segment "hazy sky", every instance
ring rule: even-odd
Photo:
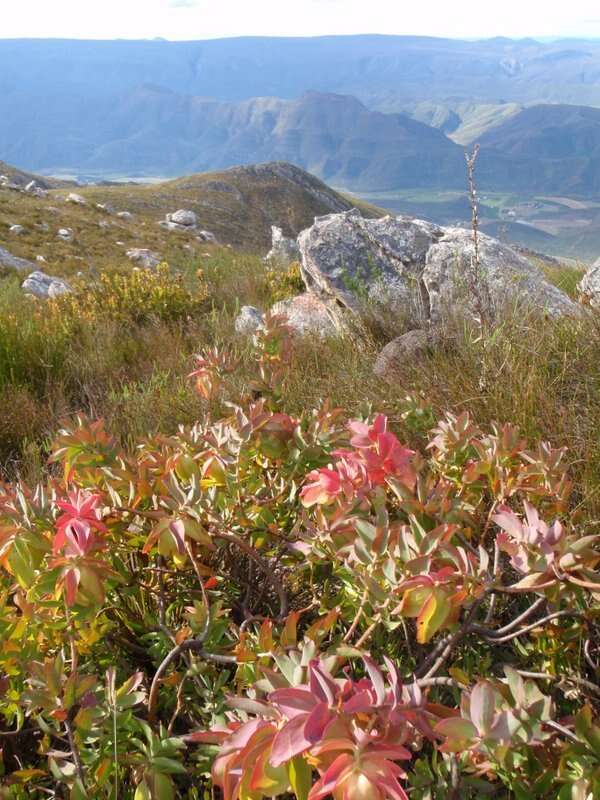
[[[504,36],[577,36],[600,37],[600,5],[597,0],[572,0],[566,4],[553,0],[504,0],[492,3],[488,0],[327,0],[15,0],[0,0],[3,6],[0,38],[27,37],[130,38],[193,39],[245,35],[310,35],[364,33],[414,34],[455,37]]]

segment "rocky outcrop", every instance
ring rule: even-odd
[[[595,309],[600,309],[600,258],[594,262],[594,263],[587,271],[577,286],[583,302]]]
[[[365,220],[357,210],[317,218],[313,226],[299,235],[298,239],[302,260],[302,275],[309,290],[360,315],[365,310],[376,311],[378,306],[418,318],[423,322],[438,322],[458,309],[462,312],[475,313],[472,263],[474,247],[470,231],[460,228],[444,228],[425,221],[404,216]],[[481,297],[489,298],[492,313],[510,303],[529,305],[554,315],[578,313],[578,306],[558,289],[547,282],[539,269],[509,247],[481,233],[479,239],[480,263],[477,284],[481,289]]]
[[[63,279],[51,276],[37,269],[29,275],[22,284],[22,288],[25,293],[29,294],[41,299],[51,299],[72,291],[72,289],[68,282]]]
[[[11,270],[22,271],[35,269],[35,264],[25,259],[15,256],[1,246],[0,249],[0,268]]]
[[[282,265],[288,265],[293,262],[300,260],[300,249],[296,239],[285,237],[281,228],[276,226],[272,226],[272,244],[271,249],[265,258],[265,262],[270,262]]]

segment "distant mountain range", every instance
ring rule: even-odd
[[[482,190],[595,196],[600,190],[600,42],[570,41],[547,43],[498,39],[476,42],[413,37],[356,36],[306,39],[247,38],[196,42],[120,41],[0,40],[0,158],[40,173],[65,175],[167,177],[271,160],[288,160],[336,186],[359,192],[385,192],[403,189],[460,189],[465,185],[464,146],[477,139],[482,147],[477,176]]]

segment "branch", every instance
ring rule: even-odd
[[[281,583],[269,566],[255,548],[233,533],[214,530],[210,532],[215,538],[219,538],[232,543],[236,545],[258,565],[272,585],[279,598],[280,608],[278,619],[283,619],[288,615],[289,605],[287,596]]]
[[[519,637],[524,634],[541,626],[557,618],[568,617],[580,618],[585,616],[582,612],[575,610],[563,610],[548,615],[515,632],[511,632],[505,635],[498,635],[500,631],[495,631],[487,629],[482,626],[472,626],[471,630],[483,636],[494,643],[503,643]]]
[[[211,653],[203,649],[203,642],[196,639],[190,639],[183,642],[172,649],[163,660],[159,666],[154,676],[149,693],[148,704],[148,719],[152,725],[156,720],[156,714],[158,697],[159,685],[169,666],[182,655],[189,652],[193,652],[208,661],[219,664],[226,665],[232,665],[237,663],[236,657],[232,656]]]

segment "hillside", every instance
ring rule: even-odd
[[[125,252],[131,248],[149,248],[172,260],[180,260],[213,248],[210,244],[198,241],[194,233],[169,233],[157,224],[168,213],[183,208],[195,211],[198,217],[198,228],[212,232],[220,243],[264,254],[270,245],[272,224],[280,226],[287,235],[294,235],[311,224],[315,216],[346,210],[357,204],[365,215],[379,215],[378,209],[342,196],[311,175],[287,163],[271,163],[200,175],[195,175],[169,182],[149,185],[97,186],[77,189],[77,193],[85,198],[86,206],[64,202],[68,192],[64,189],[54,189],[46,199],[0,188],[0,243],[16,255],[33,260],[39,255],[43,256],[51,267],[67,273],[93,266],[99,268],[127,263]],[[60,228],[70,229],[73,233],[72,241],[63,241],[56,236]],[[26,229],[19,236],[9,232],[9,227],[16,224]],[[131,219],[122,219],[116,215],[127,210],[133,215]],[[107,204],[110,213],[96,207],[97,203]]]
[[[99,176],[108,174],[137,175],[182,175],[244,164],[275,160],[289,161],[336,185],[352,189],[384,190],[390,188],[441,185],[456,187],[464,182],[463,158],[460,149],[439,131],[402,115],[370,111],[354,97],[309,92],[292,101],[269,98],[258,98],[238,103],[224,103],[181,94],[155,87],[142,87],[121,96],[108,113],[103,102],[71,123],[68,132],[56,128],[46,131],[53,142],[50,155],[45,141],[33,142],[23,135],[16,144],[4,143],[19,164],[25,161],[34,168],[58,172],[64,170]]]
[[[482,148],[508,160],[514,165],[521,167],[520,185],[537,192],[543,191],[560,193],[564,195],[594,195],[600,191],[600,109],[579,106],[561,105],[539,105],[524,109],[501,124],[486,132],[479,140]]]
[[[0,176],[4,176],[8,178],[10,182],[20,186],[28,183],[33,180],[42,188],[46,189],[55,188],[65,183],[65,182],[31,173],[23,171],[8,164],[0,160]]]

